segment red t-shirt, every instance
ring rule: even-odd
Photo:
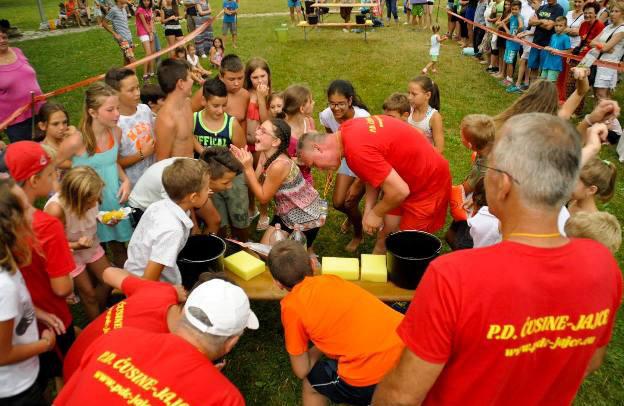
[[[579,38],[584,41],[585,46],[583,48],[579,56],[583,56],[588,53],[591,48],[588,44],[594,39],[602,32],[605,27],[604,23],[600,20],[596,19],[594,23],[589,23],[588,21],[584,21],[579,28]],[[591,27],[591,32],[589,31]]]
[[[114,331],[99,338],[89,347],[82,360],[79,369],[68,382],[53,403],[58,406],[65,405],[90,405],[97,399],[97,404],[108,405],[126,404],[145,405],[244,405],[243,397],[235,386],[213,366],[210,360],[191,344],[179,336],[169,333],[154,333],[129,327]]]
[[[65,233],[63,224],[56,218],[40,210],[35,210],[33,216],[32,227],[37,241],[31,245],[31,263],[20,268],[33,302],[35,306],[60,318],[67,328],[72,322],[72,316],[64,297],[57,296],[52,289],[50,279],[69,275],[76,267]]]
[[[577,239],[559,248],[538,248],[512,242],[505,242],[486,248],[458,251],[441,257],[432,262],[419,285],[407,314],[398,331],[405,344],[414,354],[428,362],[446,364],[424,401],[428,405],[485,405],[494,404],[517,405],[570,405],[581,383],[588,363],[597,348],[607,345],[622,296],[622,276],[617,264],[608,250],[596,241]]]
[[[63,368],[64,378],[66,382],[78,368],[82,357],[89,346],[99,337],[113,330],[125,327],[133,327],[156,333],[164,333],[169,332],[167,321],[167,313],[170,307],[178,303],[177,293],[174,287],[170,284],[162,282],[144,280],[134,276],[128,276],[122,283],[121,288],[127,298],[109,309],[94,320],[81,332],[66,355]]]
[[[421,199],[438,192],[442,188],[449,189],[450,172],[448,163],[431,145],[419,130],[397,119],[383,115],[347,120],[340,128],[345,157],[350,168],[359,178],[377,188],[381,185],[393,168],[408,185],[410,189],[410,195],[407,199]]]

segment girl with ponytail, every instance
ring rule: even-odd
[[[312,244],[325,220],[320,198],[318,193],[311,184],[305,181],[298,166],[288,153],[291,136],[291,128],[283,119],[275,118],[264,122],[257,128],[255,147],[256,151],[263,153],[258,166],[258,176],[254,170],[252,154],[247,150],[231,145],[231,150],[235,157],[241,162],[247,182],[249,188],[261,204],[267,204],[274,198],[276,213],[263,237],[261,242],[266,243],[274,231],[274,225],[279,223],[283,229],[290,233],[297,224],[307,237],[308,248]]]

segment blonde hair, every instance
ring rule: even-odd
[[[612,10],[616,7],[619,11],[624,13],[624,1],[620,0],[615,0],[611,5],[610,10]]]
[[[616,217],[610,213],[604,212],[578,212],[569,218],[565,226],[566,235],[570,237],[581,238],[586,238],[594,240],[604,245],[614,254],[619,250],[622,241],[621,226]]]
[[[612,198],[614,193],[617,173],[617,168],[612,162],[595,157],[587,162],[582,168],[580,172],[580,179],[582,183],[588,187],[595,186],[597,189],[596,195],[601,201],[606,202]]]
[[[493,118],[495,126],[498,132],[506,121],[513,116],[526,113],[544,113],[552,115],[557,115],[559,107],[558,102],[558,93],[555,85],[549,81],[539,80],[530,85],[526,92],[522,95],[510,106],[505,110],[497,115]]]
[[[398,114],[410,113],[411,107],[407,95],[404,93],[395,92],[388,97],[384,102],[382,107],[384,111],[394,111],[400,113]]]
[[[309,88],[305,86],[301,85],[291,85],[282,93],[283,103],[283,111],[286,115],[291,116],[296,114],[300,112],[300,108],[308,102],[312,98],[312,94]]]
[[[89,113],[89,110],[97,110],[102,106],[104,98],[115,96],[117,95],[117,91],[105,83],[100,81],[94,83],[88,87],[85,93],[83,113],[80,123],[80,129],[82,133],[83,141],[88,154],[91,155],[95,155],[97,144],[93,130],[93,119]]]
[[[62,204],[67,207],[80,218],[84,216],[90,208],[88,205],[93,199],[100,198],[105,185],[104,182],[93,168],[85,166],[71,168],[63,178],[59,195]]]
[[[35,242],[35,238],[29,223],[25,217],[25,209],[18,196],[15,195],[12,190],[15,184],[10,178],[5,179],[0,179],[0,268],[4,268],[11,272],[15,271],[18,267],[30,263],[31,257],[31,243]]]
[[[190,194],[199,192],[205,184],[204,181],[205,177],[210,175],[208,164],[202,160],[198,160],[186,158],[181,158],[176,160],[163,171],[162,178],[163,187],[172,201],[177,202],[181,201]]]
[[[482,151],[494,143],[496,131],[493,119],[489,116],[484,114],[469,114],[464,117],[460,123],[460,127],[462,134],[471,145],[478,151]]]

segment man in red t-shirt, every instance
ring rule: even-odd
[[[299,140],[299,156],[306,165],[326,169],[337,169],[343,155],[354,173],[366,183],[366,201],[363,222],[364,230],[370,235],[384,226],[378,237],[374,253],[385,253],[385,236],[390,233],[399,229],[413,229],[431,232],[437,231],[444,225],[450,192],[451,180],[448,162],[430,144],[420,130],[390,116],[374,116],[347,120],[335,134],[325,134],[309,133]],[[378,200],[379,191],[383,191],[383,198]]]
[[[483,405],[570,405],[586,374],[598,368],[604,357],[622,295],[622,276],[617,264],[607,248],[596,242],[582,239],[570,240],[559,233],[557,222],[561,207],[569,198],[578,178],[581,157],[579,136],[570,124],[553,115],[534,113],[518,115],[508,120],[490,156],[485,177],[485,185],[490,212],[500,220],[503,242],[486,248],[458,251],[441,257],[431,263],[416,291],[406,316],[397,331],[407,346],[399,363],[379,384],[372,404]]]
[[[125,327],[133,327],[155,333],[168,333],[179,319],[182,310],[182,306],[177,306],[178,302],[183,302],[186,296],[181,286],[175,286],[167,283],[146,280],[136,277],[121,269],[110,267],[103,272],[103,281],[113,288],[120,289],[127,298],[118,303],[103,313],[85,327],[70,349],[65,358],[63,366],[63,376],[66,383],[78,368],[82,357],[89,346],[99,337],[112,331]]]
[[[181,318],[171,333],[154,333],[130,327],[113,331],[99,338],[88,348],[81,361],[79,370],[75,373],[55,400],[53,405],[83,405],[93,403],[93,399],[97,399],[99,404],[131,404],[244,405],[243,397],[237,389],[212,363],[231,351],[246,328],[258,329],[258,320],[250,308],[248,298],[241,288],[220,279],[213,279],[196,287],[186,301]]]
[[[9,145],[4,156],[5,164],[11,176],[21,187],[30,205],[28,209],[32,216],[32,226],[35,238],[31,243],[31,263],[21,268],[21,272],[36,308],[43,311],[43,322],[57,333],[57,347],[61,354],[66,354],[75,339],[72,315],[64,298],[73,292],[73,284],[70,274],[75,265],[63,225],[58,219],[32,207],[37,199],[49,196],[56,176],[55,165],[39,143],[28,141],[21,141]],[[62,377],[62,361],[57,352],[50,352],[41,356],[45,377]]]

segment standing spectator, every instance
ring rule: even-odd
[[[239,7],[237,1],[233,0],[224,0],[223,3],[223,13],[224,11],[222,33],[224,39],[227,35],[228,31],[232,34],[232,44],[233,48],[237,48],[236,44],[237,30],[237,11]]]
[[[117,2],[110,9],[104,20],[102,20],[102,26],[106,31],[110,32],[118,43],[123,55],[123,64],[125,65],[135,61],[134,50],[133,52],[134,46],[131,33],[128,24],[128,15],[127,8],[128,0],[114,0]],[[112,29],[109,25],[108,22],[112,24]]]
[[[536,26],[533,39],[534,44],[544,47],[549,45],[550,39],[554,32],[554,22],[556,18],[564,15],[563,8],[557,2],[557,0],[549,0],[536,11],[536,15],[530,19],[529,26]],[[530,76],[532,80],[536,78],[544,60],[548,52],[542,49],[535,48],[531,48],[528,64],[528,67],[531,71]]]
[[[567,24],[566,32],[570,38],[571,47],[573,51],[581,42],[581,38],[579,32],[580,27],[584,20],[584,14],[583,12],[584,0],[574,0],[574,9],[567,12],[566,16]],[[566,86],[569,80],[573,85],[574,81],[569,75],[570,71],[570,67],[576,66],[575,61],[571,59],[563,59],[563,69],[558,78],[557,84],[560,101],[564,101],[568,96]],[[574,90],[573,86],[569,93],[571,94]]]
[[[479,48],[484,38],[485,34],[485,30],[475,26],[473,30],[473,47],[475,55],[477,58],[481,59],[481,53]],[[488,5],[488,0],[479,0],[477,4],[475,13],[474,22],[485,26],[486,24],[485,12]]]
[[[391,17],[393,17],[396,25],[398,26],[399,22],[397,7],[397,0],[386,0],[387,12],[387,24],[390,25]]]
[[[135,14],[137,35],[144,48],[146,57],[150,55],[154,52],[154,38],[153,15],[153,0],[140,0],[140,4]],[[145,63],[143,73],[143,82],[154,76],[154,61],[152,60]]]
[[[605,27],[600,36],[590,43],[591,47],[599,51],[599,55],[598,60],[606,62],[619,63],[624,55],[624,1],[618,0],[612,5],[610,13],[611,24]],[[594,85],[595,93],[598,99],[611,98],[611,92],[615,89],[618,79],[618,73],[616,69],[599,66],[596,70],[596,75]]]
[[[439,258],[430,263],[398,332],[407,346],[398,364],[378,386],[373,405],[399,404],[571,404],[585,376],[599,367],[606,352],[622,295],[622,275],[611,253],[598,242],[582,239],[569,239],[560,234],[557,223],[559,212],[568,198],[578,176],[581,159],[580,137],[569,123],[550,115],[534,113],[518,115],[506,123],[489,157],[485,181],[489,210],[500,220],[503,242],[486,248],[458,251]]]
[[[168,46],[172,46],[176,42],[182,40],[183,34],[179,20],[180,20],[178,7],[176,2],[173,0],[161,0],[161,22],[164,27],[164,32]],[[173,58],[174,51],[171,51],[170,54]]]
[[[195,38],[196,51],[202,58],[206,58],[212,45],[214,36],[213,31],[212,22],[207,28]],[[202,25],[206,22],[212,20],[211,12],[211,8],[207,0],[199,0],[196,6],[198,16],[194,16],[196,28]]]
[[[562,16],[556,18],[555,25],[555,34],[551,36],[550,45],[544,49],[550,51],[568,52],[571,49],[569,36],[565,33],[567,20]],[[550,53],[546,55],[542,67],[541,78],[555,83],[563,67],[563,56]]]
[[[31,101],[31,91],[36,97],[42,93],[34,68],[29,64],[28,60],[20,49],[9,46],[8,33],[11,24],[6,20],[0,20],[0,95],[0,123],[9,118],[13,111]],[[6,129],[10,142],[14,142],[22,140],[30,140],[32,136],[33,118],[31,113],[32,109],[28,108],[11,122]],[[35,110],[38,111],[42,103],[37,103]]]

